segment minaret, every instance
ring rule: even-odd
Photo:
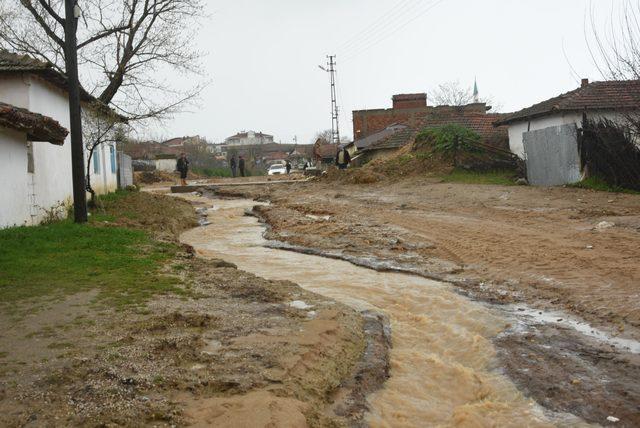
[[[477,79],[474,78],[474,86],[473,97],[474,103],[479,103],[479,93],[477,83]]]

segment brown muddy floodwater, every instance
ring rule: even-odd
[[[236,264],[239,268],[269,279],[290,280],[309,290],[332,298],[360,310],[371,309],[383,312],[390,318],[392,331],[391,376],[382,389],[369,397],[370,412],[366,415],[368,424],[373,427],[484,426],[520,426],[580,425],[580,421],[572,418],[546,415],[538,405],[522,396],[511,381],[497,368],[496,351],[491,340],[508,326],[510,321],[497,311],[455,293],[448,285],[418,277],[396,273],[383,273],[353,265],[347,262],[264,247],[263,228],[256,218],[244,216],[244,210],[257,204],[248,200],[207,200],[209,225],[186,232],[181,239],[195,248],[198,254],[204,257],[220,258]]]

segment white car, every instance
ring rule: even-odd
[[[269,167],[269,168],[267,172],[268,175],[275,175],[286,174],[286,169],[285,165],[281,164],[274,164]]]

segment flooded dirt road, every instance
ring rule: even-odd
[[[243,215],[245,210],[254,206],[255,202],[247,200],[210,200],[208,214],[210,225],[183,233],[181,240],[195,248],[202,257],[221,258],[236,264],[239,268],[269,279],[290,280],[309,290],[327,296],[361,310],[372,309],[385,313],[390,319],[392,331],[391,376],[384,388],[371,396],[367,422],[372,426],[519,426],[580,425],[580,421],[572,416],[546,415],[534,402],[523,397],[510,380],[497,367],[496,350],[491,340],[510,325],[511,321],[496,310],[455,293],[450,286],[418,277],[397,273],[383,273],[356,266],[347,262],[268,248],[263,237],[264,227],[254,218]]]

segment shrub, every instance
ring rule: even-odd
[[[481,136],[475,132],[463,126],[452,124],[442,126],[429,128],[420,132],[417,137],[418,147],[428,144],[431,146],[434,152],[439,152],[452,157],[454,166],[457,166],[457,156],[459,152],[475,153],[484,151],[478,144],[481,140]]]

